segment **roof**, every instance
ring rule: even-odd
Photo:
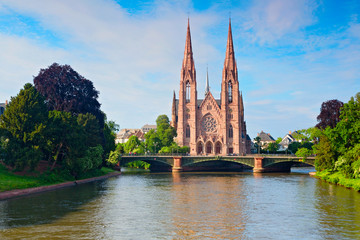
[[[179,99],[174,100],[176,101],[176,115],[179,115],[177,114],[178,112]],[[197,99],[197,106],[200,107],[201,103],[205,100],[203,99]],[[215,99],[215,100],[221,110],[221,100],[219,99]]]
[[[257,135],[262,139],[260,140],[264,142],[275,141],[274,138],[268,133],[266,133],[262,131]]]
[[[157,126],[155,125],[146,124],[140,129],[147,128],[157,128]]]

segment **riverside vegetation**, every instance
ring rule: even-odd
[[[106,116],[100,109],[100,104],[97,100],[99,92],[95,89],[92,82],[80,75],[69,66],[55,63],[46,69],[41,69],[38,76],[34,77],[34,85],[30,83],[25,84],[16,97],[12,97],[3,114],[0,118],[0,168],[1,182],[0,191],[8,190],[16,188],[25,188],[103,175],[111,170],[102,168],[106,165],[106,161],[111,151],[115,150],[115,133],[117,126],[114,122],[106,120]],[[45,161],[47,167],[40,172],[35,172],[40,163]],[[25,176],[15,176],[9,169],[13,172],[23,172]]]
[[[331,183],[337,184],[360,191],[360,93],[358,93],[345,104],[338,100],[330,100],[323,103],[321,107],[319,116],[317,117],[318,123],[315,127],[300,131],[300,139],[314,143],[312,150],[300,148],[295,154],[305,158],[312,154],[316,155],[315,163],[316,173],[317,177]]]
[[[360,191],[360,91],[346,103],[342,105],[338,103],[334,100],[323,103],[320,114],[317,119],[321,122],[317,126],[320,130],[317,134],[318,144],[315,145],[316,160],[315,163],[318,177],[332,183],[342,185]]]

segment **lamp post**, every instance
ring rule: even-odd
[[[156,153],[156,147],[158,144],[156,141],[154,144],[155,150],[155,155]]]

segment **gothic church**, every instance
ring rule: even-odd
[[[177,133],[176,142],[181,146],[190,146],[190,155],[244,155],[250,152],[250,147],[251,141],[246,131],[246,123],[244,119],[244,110],[242,94],[239,91],[238,73],[234,53],[231,27],[231,23],[229,20],[229,26],[225,60],[222,74],[221,93],[220,99],[215,99],[210,90],[207,76],[205,95],[205,99],[198,99],[197,92],[196,71],[193,56],[190,31],[189,20],[188,23],[184,57],[181,72],[179,97],[177,100],[174,92],[172,107],[172,116],[171,125],[176,129]]]

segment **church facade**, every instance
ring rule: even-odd
[[[181,70],[179,95],[177,100],[174,92],[172,107],[172,114],[171,125],[176,129],[177,133],[176,142],[181,146],[190,146],[190,155],[244,155],[250,152],[251,141],[246,131],[246,123],[244,119],[244,110],[243,97],[239,90],[238,73],[235,59],[233,42],[232,37],[231,23],[229,20],[229,27],[224,66],[222,74],[221,89],[220,99],[215,99],[210,90],[207,76],[205,95],[204,99],[198,99],[197,90],[196,71],[193,56],[189,20],[188,22],[187,33],[185,46],[184,57]]]

